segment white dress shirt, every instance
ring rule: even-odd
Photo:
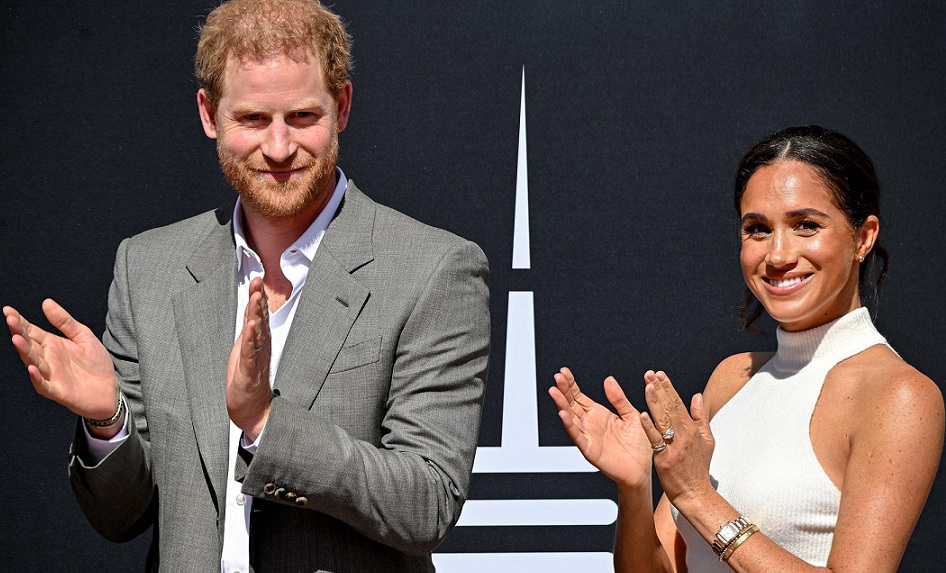
[[[271,345],[270,386],[272,386],[300,296],[317,249],[326,230],[338,209],[347,186],[347,178],[341,169],[337,168],[338,181],[332,196],[319,215],[301,236],[283,252],[280,258],[281,270],[292,285],[292,291],[286,302],[270,315]],[[242,484],[234,479],[235,462],[240,445],[253,454],[266,427],[253,443],[248,443],[241,430],[231,421],[230,426],[228,472],[224,529],[224,541],[221,560],[221,573],[244,573],[249,571],[249,527],[253,498],[241,492]],[[245,309],[249,298],[249,284],[253,279],[265,275],[259,256],[248,246],[243,224],[242,201],[238,198],[233,215],[234,238],[238,272],[238,297],[234,340],[242,330]],[[102,440],[92,437],[83,426],[88,444],[89,461],[95,464],[103,460],[123,442],[128,435],[128,421],[126,416],[125,427],[111,440]]]

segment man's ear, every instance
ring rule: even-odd
[[[339,133],[343,131],[347,125],[347,123],[351,107],[352,95],[352,85],[350,81],[346,81],[345,85],[339,93],[337,99],[337,130]]]
[[[197,100],[200,118],[202,123],[205,134],[212,139],[217,139],[217,129],[215,112],[214,107],[207,95],[205,89],[201,88],[197,94]]]

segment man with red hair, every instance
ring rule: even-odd
[[[125,541],[153,525],[149,570],[178,572],[315,571],[432,571],[430,554],[456,522],[468,490],[487,370],[489,343],[487,262],[477,245],[377,204],[358,190],[337,165],[339,133],[346,127],[352,98],[350,40],[338,17],[313,0],[232,0],[213,10],[201,32],[196,62],[199,112],[205,134],[215,140],[223,172],[238,194],[236,204],[126,239],[119,248],[102,343],[51,299],[42,303],[46,317],[65,337],[42,331],[9,306],[3,309],[16,348],[37,391],[81,416],[71,454],[70,473],[75,494],[92,524],[110,540]]]

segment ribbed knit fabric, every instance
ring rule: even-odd
[[[826,375],[839,362],[877,344],[888,344],[875,328],[866,309],[861,307],[830,323],[802,332],[777,331],[778,351],[716,415],[710,424],[717,443],[710,468],[711,479],[718,492],[735,508],[774,542],[812,565],[825,566],[830,550],[840,502],[840,492],[825,473],[814,453],[809,434],[810,421]],[[709,545],[674,508],[673,515],[679,531],[686,541],[688,569],[691,573],[728,572],[729,567],[719,562]]]

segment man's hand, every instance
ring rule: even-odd
[[[118,384],[110,354],[89,328],[75,320],[65,309],[51,299],[45,299],[42,305],[43,311],[50,324],[63,333],[65,337],[50,333],[30,323],[12,307],[3,307],[3,313],[12,337],[12,342],[27,370],[35,390],[41,395],[57,402],[80,416],[92,419],[109,419],[117,409]],[[108,428],[96,428],[95,436],[107,438],[116,434],[123,425],[118,423]]]
[[[255,441],[262,430],[268,418],[272,393],[270,385],[271,337],[268,305],[261,278],[255,278],[249,285],[249,299],[245,312],[243,328],[235,343],[229,359],[227,375],[227,406],[229,417],[246,435],[249,440]]]

